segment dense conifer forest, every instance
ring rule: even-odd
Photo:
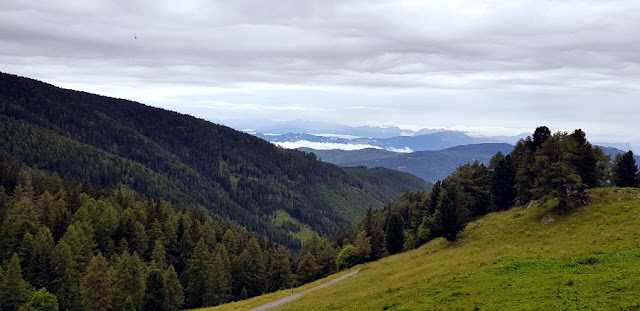
[[[24,164],[78,180],[88,187],[109,188],[122,184],[149,198],[167,200],[185,207],[204,208],[220,219],[235,222],[292,249],[299,249],[300,242],[290,236],[289,232],[272,224],[269,217],[281,209],[319,233],[326,234],[363,216],[368,206],[381,207],[407,191],[413,191],[429,187],[426,182],[406,174],[392,178],[379,178],[372,181],[370,174],[354,174],[329,164],[318,161],[313,154],[283,149],[250,135],[186,115],[147,106],[134,102],[63,89],[37,81],[8,74],[0,74],[0,152],[5,152]]]
[[[0,152],[0,287],[0,310],[17,310],[22,306],[49,300],[63,310],[121,310],[128,307],[138,310],[174,310],[214,305],[274,291],[317,279],[335,271],[336,250],[327,240],[316,235],[304,242],[300,256],[264,237],[259,236],[237,225],[215,219],[203,208],[179,208],[166,201],[145,199],[129,188],[121,186],[109,190],[87,187],[74,180],[24,166],[5,154]]]

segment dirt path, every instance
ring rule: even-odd
[[[351,272],[340,277],[323,284],[317,286],[296,294],[285,297],[275,301],[271,302],[250,310],[251,311],[263,311],[280,306],[295,300],[306,294],[307,294],[313,291],[327,287],[341,281],[357,274],[360,270],[355,271]]]

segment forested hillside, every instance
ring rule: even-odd
[[[315,150],[301,147],[302,151],[313,152],[321,160],[345,167],[356,166],[383,167],[410,173],[431,182],[444,179],[455,170],[458,166],[476,161],[486,165],[496,152],[509,153],[513,149],[512,145],[504,143],[486,143],[482,144],[463,145],[436,151],[420,151],[409,153],[396,153],[384,150],[366,149],[349,151],[341,150]]]
[[[287,230],[273,225],[270,216],[281,209],[301,222],[309,225],[317,232],[325,234],[355,218],[362,216],[369,206],[378,207],[394,199],[397,192],[386,191],[384,179],[373,184],[333,165],[317,161],[314,155],[279,148],[265,141],[243,133],[190,116],[151,107],[130,101],[63,89],[37,81],[8,74],[0,74],[0,152],[5,152],[22,164],[73,178],[90,187],[109,188],[123,184],[150,198],[167,200],[182,206],[203,207],[217,217],[235,222],[294,249],[300,247],[300,242],[291,237]],[[413,190],[424,185],[414,179],[407,179],[405,184],[395,182],[397,191]]]
[[[63,310],[156,310],[165,311],[215,305],[286,288],[324,276],[334,270],[334,263],[325,259],[335,257],[335,251],[328,241],[315,235],[307,240],[302,250],[312,255],[302,262],[288,249],[237,225],[215,219],[203,208],[180,209],[169,202],[145,199],[127,187],[121,186],[109,190],[87,187],[77,181],[23,166],[13,159],[0,152],[0,310],[15,311],[22,307],[35,311],[46,304],[52,311],[54,305]],[[306,269],[310,259],[318,270]]]

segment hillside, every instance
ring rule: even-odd
[[[640,190],[628,188],[621,189],[607,188],[591,191],[592,203],[567,215],[552,214],[546,206],[534,205],[527,209],[522,207],[488,215],[468,225],[456,242],[451,243],[441,239],[433,240],[418,249],[359,266],[361,270],[357,275],[332,286],[309,294],[277,310],[324,310],[328,309],[391,310],[611,310],[633,310],[640,304],[637,277],[640,273],[640,238],[636,232],[640,222]],[[303,288],[279,292],[205,310],[245,310],[313,286],[309,285]],[[549,224],[541,224],[541,218],[549,214],[555,221]],[[315,283],[320,284],[336,276]]]
[[[389,151],[372,149],[367,149],[350,151],[338,150],[323,150],[301,149],[313,153],[321,160],[345,167],[355,166],[382,167],[410,173],[431,182],[443,179],[451,173],[460,165],[477,161],[487,165],[492,156],[499,151],[505,154],[510,153],[514,146],[504,143],[484,143],[458,146],[436,151],[421,151],[409,153],[393,153]]]
[[[42,82],[7,74],[0,74],[0,152],[5,152],[23,164],[79,180],[89,187],[110,188],[123,184],[150,198],[165,199],[182,206],[205,208],[218,218],[235,222],[291,248],[298,248],[299,242],[286,231],[273,225],[271,216],[282,210],[320,233],[326,233],[362,215],[369,206],[379,207],[395,198],[395,193],[404,189],[413,190],[425,184],[412,177],[404,181],[394,180],[394,194],[386,190],[385,179],[372,183],[332,165],[318,161],[313,155],[277,147],[268,142],[235,130],[190,116],[147,106],[139,103],[60,88]]]

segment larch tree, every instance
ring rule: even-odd
[[[88,310],[105,311],[112,310],[113,306],[112,302],[113,302],[112,296],[113,292],[111,285],[108,281],[109,262],[103,257],[101,253],[99,253],[91,259],[85,275],[82,279],[81,285],[82,301],[82,305]]]

